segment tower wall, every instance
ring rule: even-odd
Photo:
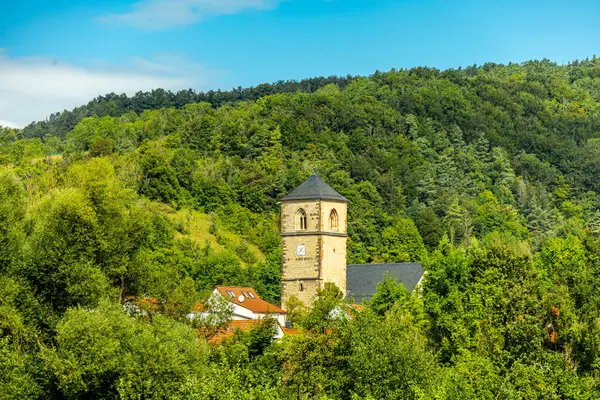
[[[337,211],[339,219],[339,225],[338,232],[340,233],[347,234],[347,204],[343,202],[335,201],[324,200],[320,200],[321,205],[320,208],[321,213],[320,224],[320,231],[327,232],[331,231],[328,226],[330,213],[334,209]]]
[[[325,282],[334,282],[345,295],[346,287],[346,203],[315,199],[317,200],[306,200],[284,201],[281,205],[281,220],[283,255],[282,260],[282,304],[284,305],[291,296],[295,296],[305,304],[310,305],[314,297]],[[305,230],[299,229],[295,219],[299,209],[303,209],[307,217],[307,225]],[[334,207],[338,215],[338,228],[332,232],[329,222],[330,213]],[[303,246],[304,254],[299,254],[299,246]]]
[[[347,228],[346,224],[347,218],[347,203],[335,202],[323,200],[321,206],[321,229],[323,233],[320,246],[321,260],[320,265],[322,282],[333,282],[342,292],[345,296],[346,290],[346,254]],[[330,222],[329,217],[333,209],[337,212],[339,224],[337,230],[332,230],[329,224]]]

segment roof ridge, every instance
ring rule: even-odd
[[[228,301],[239,306],[247,309],[253,312],[262,313],[270,313],[285,314],[286,312],[283,308],[264,299],[256,292],[254,288],[249,287],[231,286],[222,286],[218,285],[214,288]],[[238,299],[237,293],[245,291],[249,293],[250,297],[244,294],[242,300]],[[232,292],[228,295],[224,292]]]
[[[242,289],[246,289],[255,290],[255,289],[251,287],[237,286],[218,285],[215,285],[215,288],[229,288]]]
[[[313,174],[301,184],[294,189],[286,196],[281,199],[281,201],[302,200],[320,199],[337,201],[348,202],[346,198],[340,194],[317,175]]]

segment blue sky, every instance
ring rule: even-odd
[[[325,75],[370,74],[375,71],[424,65],[443,69],[489,62],[505,63],[544,58],[563,63],[600,53],[600,2],[584,0],[553,1],[364,0],[110,0],[94,2],[80,0],[18,1],[0,0],[0,124],[22,126],[33,120],[43,119],[51,112],[80,105],[97,95],[112,91],[129,93],[160,87],[176,90],[190,87],[200,90],[254,85],[265,82]]]

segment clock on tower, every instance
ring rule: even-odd
[[[346,290],[346,224],[347,200],[317,176],[313,175],[281,200],[283,261],[282,270],[282,301],[284,305],[291,296],[295,296],[306,305],[311,305],[314,297],[326,282],[333,282],[344,294]]]

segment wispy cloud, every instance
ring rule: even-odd
[[[120,23],[148,30],[157,30],[192,24],[206,18],[222,15],[228,15],[253,10],[266,10],[275,8],[280,3],[286,0],[143,0],[134,4],[132,11],[122,14],[111,14],[100,18],[102,22]]]
[[[3,127],[14,128],[18,128],[21,127],[17,124],[13,122],[4,120],[0,120],[0,126]]]
[[[14,58],[0,52],[0,125],[21,127],[34,120],[44,119],[51,113],[73,108],[86,103],[96,96],[113,92],[131,95],[138,91],[159,88],[175,90],[191,88],[202,89],[216,74],[200,66],[173,55],[162,56],[153,59],[133,58],[127,65],[104,64],[100,66],[84,67],[45,58]]]

